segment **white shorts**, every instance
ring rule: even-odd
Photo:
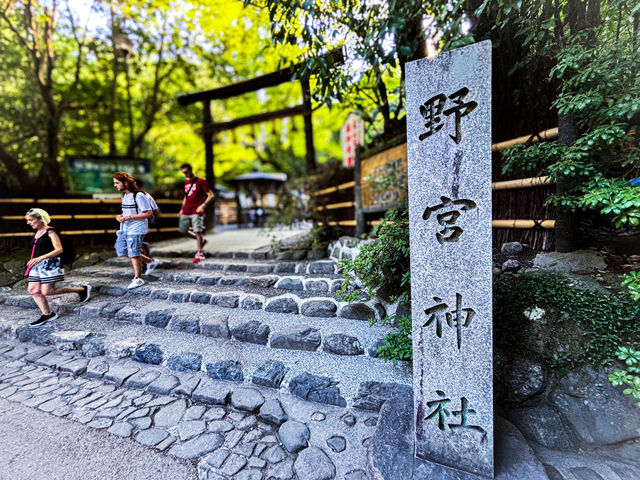
[[[28,282],[35,282],[43,284],[55,283],[57,282],[64,281],[64,269],[62,266],[60,256],[46,259],[33,267],[29,268],[28,278]]]

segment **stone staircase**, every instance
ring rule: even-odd
[[[409,392],[412,381],[410,365],[403,361],[396,365],[377,357],[377,350],[389,330],[387,326],[370,326],[368,320],[385,316],[385,306],[359,291],[359,301],[351,304],[341,301],[336,293],[343,281],[337,261],[324,259],[275,260],[266,252],[227,252],[213,255],[196,265],[177,252],[164,250],[157,271],[145,277],[146,285],[129,292],[126,287],[132,275],[129,259],[113,258],[93,266],[75,269],[67,274],[67,284],[92,284],[94,293],[88,303],[78,305],[76,295],[65,295],[52,300],[53,307],[62,317],[46,326],[29,327],[27,323],[38,315],[32,299],[22,291],[10,291],[1,297],[0,330],[3,336],[55,347],[89,357],[103,355],[118,359],[129,358],[136,362],[163,366],[174,372],[199,372],[214,380],[248,383],[288,392],[305,400],[340,406],[378,410],[389,391],[400,388]]]

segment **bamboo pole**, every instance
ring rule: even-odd
[[[558,127],[553,128],[542,131],[537,134],[533,135],[528,135],[493,144],[491,148],[492,152],[500,152],[512,146],[520,144],[524,144],[528,142],[532,143],[536,143],[542,140],[549,140],[558,137]]]
[[[536,221],[532,220],[517,219],[513,220],[497,219],[499,220],[493,220],[492,223],[493,228],[523,229],[530,229],[536,227]],[[554,220],[543,220],[539,222],[539,226],[544,229],[554,229],[556,221]]]
[[[496,182],[492,182],[492,190],[495,191],[523,188],[528,188],[537,187],[545,185],[550,185],[553,183],[548,176],[543,176],[541,177],[533,177],[506,181]]]

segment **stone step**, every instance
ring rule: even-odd
[[[377,358],[377,349],[384,341],[384,337],[391,331],[390,327],[377,325],[371,327],[367,321],[330,317],[306,317],[299,315],[288,315],[260,310],[230,309],[223,306],[191,302],[178,305],[172,302],[152,297],[125,296],[115,300],[109,296],[97,295],[89,303],[81,304],[74,301],[73,294],[51,300],[52,309],[60,315],[76,315],[82,318],[95,318],[100,317],[110,320],[139,323],[174,331],[225,339],[233,338],[238,341],[286,349],[313,351],[321,349],[326,352],[338,355],[366,355]],[[5,299],[5,307],[37,308],[30,296],[13,296]]]
[[[346,404],[367,409],[378,409],[382,402],[372,398],[380,394],[379,383],[405,385],[411,385],[411,368],[405,361],[398,365],[365,355],[337,355],[325,349],[327,338],[314,338],[297,330],[288,339],[271,332],[269,340],[272,347],[238,340],[233,333],[230,338],[219,338],[179,331],[171,330],[172,326],[179,329],[189,324],[187,319],[196,317],[201,306],[167,315],[167,311],[139,309],[146,323],[119,321],[99,315],[114,303],[97,301],[83,306],[79,311],[39,327],[24,325],[33,319],[33,312],[11,306],[4,306],[0,315],[0,332],[6,338],[16,338],[41,345],[52,345],[59,351],[71,351],[88,356],[106,353],[113,358],[131,357],[142,363],[163,365],[172,371],[205,374],[212,378],[242,383],[255,383],[286,390],[302,398],[342,406]],[[226,322],[231,331],[250,320],[269,326],[268,317],[275,323],[277,315],[261,313],[258,317],[230,315]],[[224,333],[224,328],[216,328],[225,322],[217,322],[222,311],[206,307],[209,314],[204,323],[206,331],[213,334]],[[334,333],[347,326],[333,319],[321,319],[323,332],[334,322]],[[312,341],[323,344],[323,348],[314,351],[294,350],[289,348],[308,348]],[[370,336],[383,333],[382,326],[369,332]],[[166,322],[168,329],[152,327]],[[130,316],[139,312],[130,307]],[[284,333],[294,330],[286,327]]]
[[[292,291],[307,292],[331,295],[335,298],[338,290],[344,282],[344,278],[339,275],[314,275],[310,276],[300,275],[266,274],[252,274],[229,272],[212,273],[200,270],[166,270],[159,268],[149,275],[144,275],[145,280],[151,283],[155,282],[185,284],[199,284],[204,288],[217,286],[226,287],[232,286],[237,288],[246,287],[250,289],[274,289],[280,291]],[[90,281],[95,278],[106,278],[130,280],[132,276],[131,268],[106,267],[97,267],[77,269],[66,275],[67,280],[75,283]]]
[[[338,274],[340,270],[340,266],[335,260],[319,260],[311,262],[249,262],[242,260],[233,260],[205,259],[195,264],[187,260],[182,260],[171,257],[158,257],[157,259],[161,262],[160,266],[164,269],[198,269],[240,273],[256,273],[260,274],[271,273],[287,274],[322,275],[328,275]],[[130,266],[130,260],[125,257],[117,257],[106,260],[103,264],[108,266],[125,267]]]
[[[203,281],[216,280],[211,277],[199,278],[200,283],[187,283],[150,281],[141,287],[131,290],[127,290],[128,279],[124,282],[117,279],[105,278],[98,281],[94,278],[73,275],[66,279],[76,284],[91,284],[94,292],[114,297],[123,297],[132,298],[149,297],[156,300],[167,300],[173,303],[191,303],[210,304],[232,309],[238,308],[246,310],[263,310],[269,312],[288,314],[300,314],[306,317],[338,317],[356,320],[382,319],[385,315],[385,307],[378,300],[368,300],[364,296],[362,301],[349,303],[338,300],[335,296],[327,296],[330,292],[320,293],[309,291],[296,291],[296,293],[284,293],[286,290],[272,288],[220,286],[202,285]],[[7,304],[29,308],[35,306],[29,296],[11,294],[4,297]]]
[[[264,260],[287,261],[294,261],[307,260],[312,261],[319,260],[326,257],[328,253],[323,250],[309,250],[311,251],[299,250],[287,251],[279,253],[274,253],[268,248],[249,251],[224,251],[226,252],[216,251],[212,252],[206,251],[206,258],[247,260]],[[151,249],[151,254],[165,257],[184,258],[193,258],[194,251],[187,251],[168,248],[154,248],[152,244]]]

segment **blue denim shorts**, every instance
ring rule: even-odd
[[[140,251],[145,235],[129,235],[121,234],[119,231],[118,233],[116,242],[114,246],[116,251],[117,256],[121,256],[136,257],[140,256],[141,252]]]

